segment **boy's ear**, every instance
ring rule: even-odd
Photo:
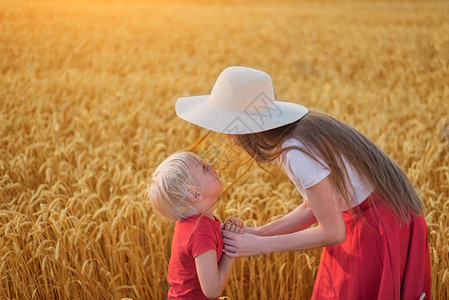
[[[201,191],[201,189],[192,189],[190,190],[189,191],[189,195],[188,197],[190,202],[195,203],[196,203],[202,200],[203,198]]]

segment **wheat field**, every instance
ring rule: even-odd
[[[432,299],[447,299],[449,294],[449,5],[447,1],[183,1],[19,1],[0,1],[0,299],[165,299],[168,288],[166,278],[173,224],[154,214],[142,194],[156,166],[167,156],[190,145],[207,131],[177,118],[174,108],[175,100],[181,96],[209,94],[216,79],[224,68],[233,65],[253,67],[267,72],[272,78],[277,99],[303,104],[311,109],[325,112],[351,125],[370,138],[399,164],[410,178],[425,203],[432,263]],[[306,299],[310,297],[319,261],[320,249],[305,252],[283,253],[238,259],[224,294],[231,299]],[[300,195],[284,173],[274,173],[274,167],[268,164],[271,174],[254,165],[218,202],[216,213],[222,220],[231,215],[244,219],[248,225],[262,225],[289,212],[301,202]],[[224,165],[230,145],[219,135],[211,134],[197,150],[206,161],[216,164],[225,182],[232,181],[243,169]]]

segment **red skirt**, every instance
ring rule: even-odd
[[[359,205],[362,215],[352,214],[348,211],[343,212],[346,226],[346,241],[341,244],[327,247],[323,249],[313,292],[312,299],[346,299],[420,299],[421,294],[425,293],[425,299],[430,299],[431,284],[429,247],[427,235],[427,226],[423,216],[415,216],[410,223],[401,226],[391,210],[381,205],[378,200],[380,196],[374,193]]]

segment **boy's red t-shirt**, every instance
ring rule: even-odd
[[[217,265],[221,258],[223,251],[223,240],[220,227],[220,222],[214,215],[214,221],[208,217],[199,215],[195,215],[182,220],[176,221],[171,249],[171,254],[168,271],[168,281],[171,286],[168,293],[169,300],[188,299],[209,299],[203,294],[196,270],[195,257],[209,250],[215,249],[217,252]]]

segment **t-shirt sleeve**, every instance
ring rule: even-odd
[[[188,249],[192,256],[195,257],[209,250],[216,250],[218,244],[212,230],[209,226],[199,226],[193,233],[189,241],[188,245]]]
[[[323,165],[319,163],[310,157],[306,154],[298,150],[293,149],[286,152],[283,158],[283,163],[285,164],[286,170],[291,179],[297,183],[301,184],[304,189],[310,188],[321,181],[329,175],[330,171],[323,162]]]

